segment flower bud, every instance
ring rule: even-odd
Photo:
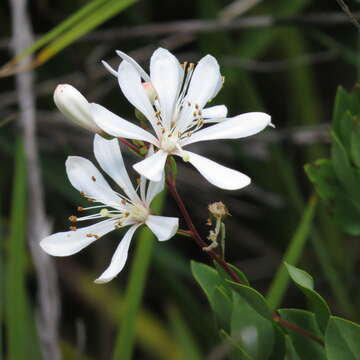
[[[157,95],[155,90],[153,86],[150,82],[143,82],[142,85],[151,103],[154,104],[155,100]]]
[[[208,209],[211,215],[217,218],[221,218],[231,214],[228,211],[228,210],[225,205],[221,202],[215,202],[208,205]]]
[[[61,84],[56,87],[54,94],[54,101],[59,110],[60,110],[67,119],[88,130],[92,132],[101,133],[103,132],[95,123],[92,118],[90,111],[90,104],[86,99],[77,89],[72,86],[68,84]]]

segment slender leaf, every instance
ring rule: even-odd
[[[144,289],[147,275],[150,264],[151,257],[154,244],[154,236],[147,227],[143,227],[137,239],[137,244],[126,291],[125,298],[125,307],[126,311],[123,315],[116,341],[113,359],[117,359],[128,360],[132,359],[135,337],[136,321],[139,310]],[[166,194],[164,192],[154,200],[153,207],[156,212],[161,212]]]

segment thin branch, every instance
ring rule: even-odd
[[[354,14],[351,11],[348,6],[345,2],[346,1],[340,0],[336,0],[339,5],[347,16],[353,25],[359,30],[360,30],[360,25]]]
[[[35,106],[33,83],[33,73],[29,71],[17,74],[16,79],[17,92],[20,112],[19,117],[24,135],[26,155],[29,200],[28,205],[28,241],[36,271],[38,283],[38,325],[43,356],[45,360],[60,360],[60,354],[58,342],[59,297],[58,292],[56,270],[52,260],[39,246],[39,241],[48,234],[49,227],[45,217],[44,198],[39,165],[36,137]],[[32,32],[27,14],[27,0],[11,0],[12,14],[12,21],[15,55],[20,53],[33,42]],[[29,58],[20,63],[25,66],[32,60]]]

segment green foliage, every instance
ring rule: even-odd
[[[322,331],[324,332],[331,314],[328,306],[324,299],[314,290],[314,282],[312,277],[306,272],[289,264],[285,263],[287,269],[291,278],[302,291],[306,297],[310,307],[314,312],[319,325]]]
[[[349,360],[358,360],[360,357],[360,326],[352,322],[338,317],[332,316],[329,321],[329,322],[325,337],[325,348],[328,360],[340,360],[344,359]]]
[[[331,136],[332,143],[331,158],[318,160],[313,163],[305,165],[305,170],[310,180],[315,186],[317,192],[326,205],[337,224],[346,232],[353,235],[360,235],[360,151],[360,92],[357,85],[353,91],[349,93],[340,87],[337,92],[334,109]]]
[[[30,310],[30,300],[28,297],[26,287],[26,268],[27,264],[26,255],[26,202],[26,168],[24,158],[23,142],[19,138],[16,148],[15,168],[13,190],[11,205],[11,220],[6,272],[6,293],[5,312],[7,328],[7,338],[8,360],[19,360],[27,358],[32,359],[40,359],[41,357],[34,320]]]

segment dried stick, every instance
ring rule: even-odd
[[[25,142],[29,200],[28,204],[28,241],[36,271],[38,286],[38,325],[43,356],[47,360],[57,360],[61,358],[58,343],[59,298],[58,293],[56,270],[52,259],[40,249],[39,242],[47,233],[49,227],[45,216],[43,191],[40,172],[36,139],[35,107],[33,79],[33,73],[29,71],[16,74],[16,84],[20,114],[19,115]],[[20,53],[33,42],[32,32],[26,10],[27,0],[11,0],[12,16],[12,23],[15,55]],[[27,59],[23,61],[24,66],[31,59]]]

